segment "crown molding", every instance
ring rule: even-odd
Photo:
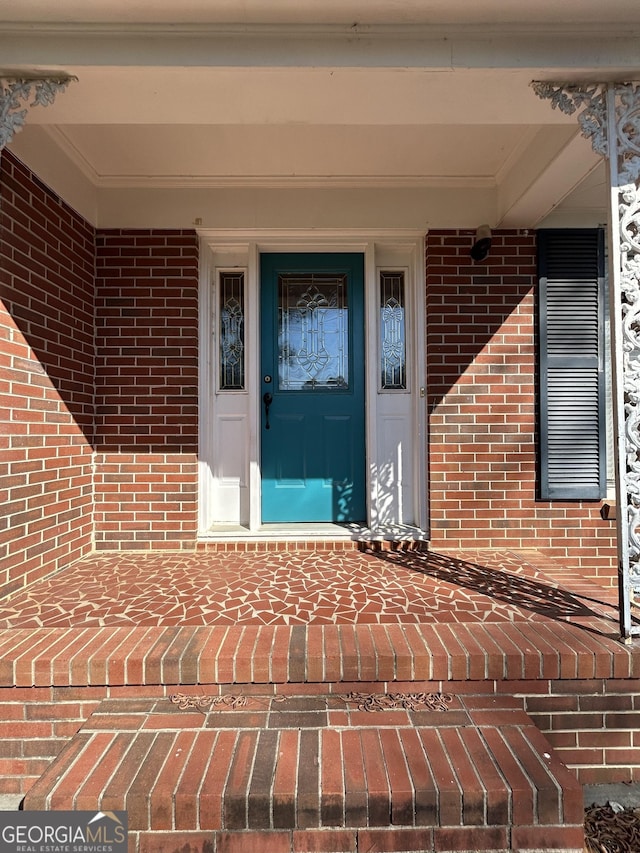
[[[337,189],[382,188],[404,189],[423,188],[493,189],[496,185],[495,179],[486,177],[434,176],[423,175],[411,176],[376,175],[350,176],[295,175],[255,176],[251,175],[235,176],[204,175],[196,176],[113,176],[98,176],[96,183],[97,188],[102,189],[128,188],[136,189]]]
[[[293,176],[283,175],[264,176],[258,175],[100,175],[69,139],[62,129],[54,125],[41,125],[42,129],[96,189],[325,189],[359,189],[363,188],[416,189],[420,188],[493,189],[496,185],[495,178],[484,176],[410,175],[297,175]]]
[[[277,38],[346,38],[351,40],[401,38],[413,41],[437,39],[447,39],[452,37],[493,39],[497,36],[519,35],[534,38],[539,35],[564,39],[568,36],[579,38],[584,34],[609,38],[618,36],[627,39],[640,36],[640,20],[617,23],[605,19],[598,23],[575,20],[566,23],[494,22],[490,24],[352,24],[271,24],[155,23],[47,22],[0,22],[0,34],[32,37],[65,36],[171,37],[206,38],[226,36]]]

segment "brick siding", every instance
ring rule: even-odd
[[[108,688],[64,687],[14,688],[0,688],[0,794],[24,794],[42,774],[71,738],[78,730],[108,692]]]
[[[0,595],[6,595],[88,553],[92,547],[92,470],[94,294],[94,237],[92,228],[5,150],[0,158],[0,502],[4,508],[0,518]]]
[[[614,522],[601,519],[599,502],[537,501],[536,492],[535,286],[536,278],[535,233],[522,231],[494,232],[491,253],[486,262],[474,263],[469,256],[472,231],[431,231],[426,240],[427,287],[427,351],[431,536],[433,547],[535,548],[607,584],[614,580],[616,559]]]
[[[640,781],[640,737],[638,730],[640,719],[640,695],[632,679],[585,679],[576,681],[560,680],[539,683],[535,694],[525,695],[531,684],[519,685],[518,692],[524,694],[525,708],[538,727],[543,731],[563,762],[575,771],[583,784],[599,784],[623,781]]]
[[[136,549],[194,547],[197,529],[198,242],[193,231],[110,231],[97,232],[96,469],[95,539],[97,549]]]
[[[8,152],[3,152],[1,177],[2,345],[0,494],[8,510],[1,519],[0,542],[3,549],[0,595],[64,566],[95,547],[136,549],[193,547],[197,529],[197,331],[198,245],[193,231],[113,230],[96,232]],[[474,264],[469,257],[472,231],[431,231],[427,237],[427,348],[431,533],[434,547],[535,547],[605,583],[614,578],[615,554],[614,525],[601,519],[599,503],[540,502],[536,498],[535,359],[535,234],[515,231],[497,232],[488,261]]]

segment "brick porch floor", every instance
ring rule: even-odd
[[[640,648],[619,643],[615,590],[602,588],[533,551],[442,553],[393,549],[367,553],[345,547],[273,549],[242,551],[203,548],[196,552],[97,554],[3,601],[0,606],[0,698],[7,723],[0,723],[0,767],[22,776],[27,808],[38,808],[54,790],[70,803],[83,765],[130,762],[144,742],[152,751],[154,768],[172,765],[160,744],[189,741],[191,734],[166,716],[169,696],[179,691],[197,695],[287,696],[332,703],[345,692],[440,691],[450,693],[466,707],[521,709],[527,719],[511,717],[527,743],[537,736],[534,722],[544,735],[521,783],[537,797],[547,783],[537,777],[547,747],[582,782],[639,779]],[[443,760],[460,795],[459,819],[435,822],[428,841],[416,815],[406,824],[379,825],[369,812],[357,827],[346,822],[346,798],[342,804],[342,824],[276,827],[272,815],[259,831],[275,850],[356,850],[375,841],[378,850],[456,850],[482,836],[485,850],[505,849],[505,843],[546,850],[577,849],[576,808],[572,807],[572,830],[559,817],[567,802],[577,802],[565,775],[549,783],[558,793],[560,811],[546,823],[534,812],[532,824],[518,824],[509,817],[495,837],[488,817],[489,789],[483,785],[473,794],[483,806],[482,824],[466,825],[464,796],[475,773],[448,753],[447,738],[475,738],[464,721],[455,735],[443,736]],[[164,782],[173,806],[174,837],[154,834],[153,821],[138,819],[129,849],[144,853],[182,844],[188,851],[234,852],[253,842],[244,835],[258,828],[224,822],[211,834],[196,818],[178,833],[176,804],[186,796],[179,777]],[[126,722],[128,703],[145,703],[140,720],[159,713],[163,723],[151,738]],[[124,751],[94,754],[91,744],[107,742],[97,729],[108,707],[113,740]],[[374,737],[384,753],[384,723],[373,724],[373,736],[347,722],[340,741]],[[470,756],[487,766],[509,767],[512,746]],[[242,743],[262,744],[261,726],[252,718],[242,726]],[[302,740],[324,744],[323,726],[314,724]],[[474,717],[473,726],[484,743],[502,744],[506,734],[482,734]],[[96,787],[96,807],[116,791],[105,776],[103,791]],[[508,783],[505,803],[518,802],[518,785]],[[296,773],[304,779],[308,763],[301,751]],[[112,802],[136,804],[126,788]],[[406,809],[389,788],[388,808]],[[200,716],[198,731],[209,728],[209,717]],[[131,793],[144,782],[133,773]],[[242,784],[259,785],[251,771]],[[401,725],[393,737],[410,737]],[[198,810],[198,793],[186,808]],[[383,764],[371,773],[387,773]],[[50,768],[50,760],[67,744]]]
[[[350,547],[323,549],[230,551],[207,549],[195,552],[143,553],[110,552],[92,556],[0,602],[0,628],[113,626],[369,624],[512,623],[523,621],[570,622],[610,637],[617,634],[616,590],[601,587],[534,551],[508,551],[448,552],[389,550],[362,552]]]

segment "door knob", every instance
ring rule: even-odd
[[[267,391],[263,396],[263,400],[265,407],[265,414],[266,418],[265,427],[267,430],[270,429],[269,415],[270,407],[272,403],[273,399],[273,395]]]

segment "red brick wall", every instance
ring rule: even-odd
[[[489,259],[475,264],[469,256],[472,231],[433,231],[427,235],[427,361],[430,438],[430,495],[432,547],[536,548],[608,584],[613,577],[615,561],[615,531],[613,521],[602,521],[598,502],[541,502],[536,499],[535,283],[536,277],[535,233],[508,231],[495,233]]]
[[[583,784],[603,784],[615,782],[638,782],[640,778],[640,738],[638,731],[640,696],[637,692],[637,679],[584,679],[580,680],[562,680],[519,683],[514,692],[523,696],[526,711],[544,733],[562,761],[576,773]]]
[[[198,243],[194,231],[140,231],[110,230],[97,232],[96,449],[95,536],[97,549],[132,549],[193,547],[197,530],[197,465]]]
[[[0,595],[6,595],[90,552],[92,543],[92,481],[93,366],[94,230],[7,151],[0,157],[0,505]]]
[[[82,726],[103,697],[108,695],[109,688],[83,687],[16,687],[0,688],[0,794],[25,794],[75,733]]]
[[[98,548],[190,547],[196,538],[197,456],[197,238],[192,231],[102,231],[97,233],[6,151],[1,159],[0,282],[1,377],[0,497],[6,509],[0,520],[0,595],[57,569],[89,551],[93,534]],[[536,501],[534,296],[535,236],[521,232],[496,233],[489,260],[475,265],[468,256],[472,232],[431,232],[427,238],[427,325],[430,439],[429,469],[432,541],[434,547],[536,547],[593,577],[612,578],[615,555],[613,523],[601,521],[598,504]],[[95,447],[95,480],[92,484],[92,439]],[[95,529],[92,516],[92,486],[95,490]]]

